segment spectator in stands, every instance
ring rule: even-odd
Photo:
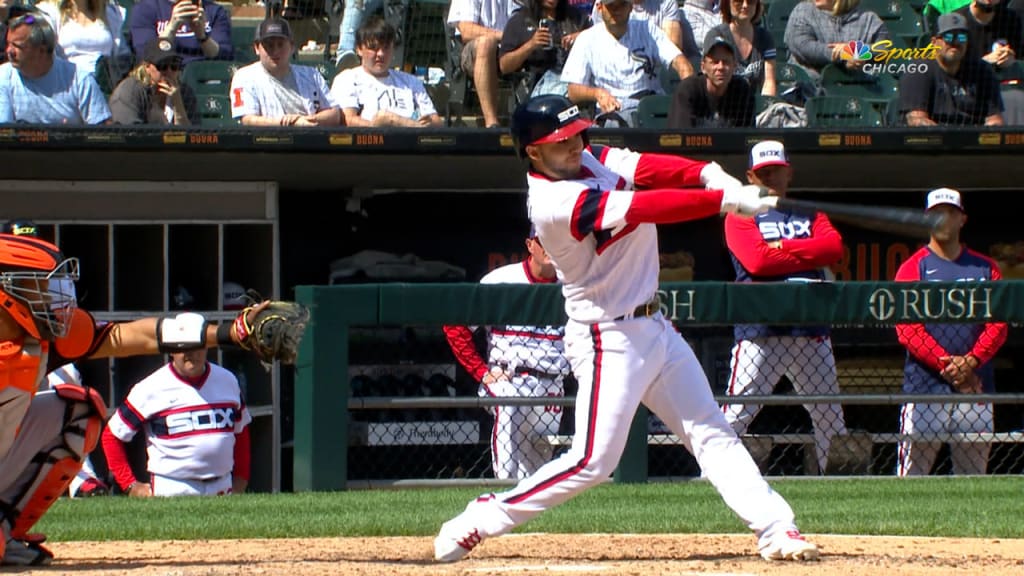
[[[939,48],[935,60],[922,60],[917,63],[926,68],[926,72],[902,75],[899,83],[900,110],[909,126],[962,125],[1002,125],[1002,102],[998,81],[989,65],[980,59],[967,56],[969,39],[966,19],[959,13],[950,13],[939,16],[936,35],[932,39],[932,43]]]
[[[728,0],[722,4],[722,17],[723,23],[715,28],[718,35],[731,34],[736,51],[737,67],[735,75],[747,80],[754,92],[770,96],[776,96],[775,68],[776,54],[775,43],[771,33],[758,23],[763,15],[765,5],[759,0]]]
[[[206,348],[169,354],[172,361],[133,385],[123,403],[111,417],[102,433],[102,444],[109,468],[121,490],[130,497],[173,496],[208,496],[245,492],[250,475],[250,435],[248,426],[252,419],[242,396],[237,378],[229,371],[209,361]],[[146,435],[149,482],[138,481],[129,463],[126,446],[141,430]],[[193,421],[203,424],[194,428]]]
[[[630,14],[630,19],[645,20],[662,30],[672,43],[685,53],[683,42],[683,30],[680,21],[681,16],[677,0],[632,0],[632,10]],[[592,12],[592,19],[595,23],[601,19],[596,2]]]
[[[238,69],[233,76],[230,90],[233,118],[240,118],[243,125],[262,126],[335,126],[341,124],[341,113],[331,95],[325,79],[318,70],[310,66],[291,64],[291,59],[295,48],[288,22],[282,19],[275,18],[262,21],[257,30],[254,45],[259,61]]]
[[[685,0],[682,9],[682,14],[680,19],[682,39],[682,51],[691,61],[692,65],[695,69],[699,67],[702,56],[703,41],[709,30],[723,22],[720,12],[719,0]]]
[[[344,70],[360,66],[361,58],[356,51],[357,43],[357,32],[368,14],[372,14],[383,11],[383,0],[345,0],[340,26],[336,65],[338,69]]]
[[[569,83],[568,97],[575,103],[597,102],[600,114],[598,119],[613,117],[617,125],[635,126],[635,115],[639,100],[648,95],[665,93],[658,76],[661,67],[671,67],[682,79],[693,75],[692,64],[662,31],[643,20],[634,20],[629,17],[633,5],[631,0],[599,0],[599,10],[603,21],[583,31],[578,37],[563,68],[562,81]]]
[[[180,82],[179,76],[183,61],[169,40],[156,37],[147,44],[142,55],[142,61],[115,89],[110,98],[110,108],[114,124],[144,124],[185,126],[199,125],[200,121],[196,97],[189,86]]]
[[[133,9],[130,19],[132,44],[136,55],[143,53],[145,46],[150,40],[159,37],[173,41],[186,66],[193,61],[206,59],[232,60],[234,53],[231,37],[231,14],[213,0],[140,0]]]
[[[755,98],[753,90],[746,79],[734,76],[737,50],[728,29],[714,28],[705,39],[700,74],[682,80],[676,88],[669,111],[667,124],[669,128],[682,129],[700,127],[754,127]]]
[[[46,16],[57,35],[58,53],[84,70],[94,72],[101,57],[106,57],[110,77],[116,81],[120,79],[132,61],[131,49],[125,42],[123,33],[125,9],[112,0],[45,0],[35,7]]]
[[[111,116],[106,99],[90,71],[81,70],[67,60],[55,55],[56,43],[55,33],[45,18],[38,14],[27,13],[8,22],[7,63],[0,65],[0,123],[69,124],[101,124],[109,122]]]
[[[525,85],[531,95],[552,94],[568,96],[568,84],[561,81],[561,73],[568,54],[580,32],[591,25],[588,16],[572,7],[567,0],[529,0],[522,8],[514,13],[504,30],[499,52],[500,72],[507,75],[522,71],[528,75]],[[550,25],[544,26],[539,24],[546,21]]]
[[[909,394],[995,393],[993,358],[1007,338],[1007,324],[1002,322],[970,323],[905,323],[896,325],[898,339],[907,350],[902,392]],[[939,188],[928,193],[925,210],[941,213],[945,218],[944,224],[932,232],[929,242],[902,263],[894,279],[899,282],[983,282],[1001,280],[1001,271],[994,260],[961,244],[960,233],[967,220],[960,192],[947,188]],[[961,403],[907,403],[901,411],[900,434],[919,435],[994,433],[992,404],[965,401]],[[914,440],[901,442],[899,447],[898,476],[929,475],[943,441]],[[990,443],[968,441],[949,442],[954,474],[986,474]]]
[[[569,0],[569,5],[581,13],[585,15],[589,15],[592,13],[595,2],[592,0]],[[588,20],[589,24],[594,22],[592,20]]]
[[[334,79],[330,94],[344,114],[345,124],[349,126],[375,126],[418,127],[439,126],[443,124],[423,83],[418,77],[401,71],[391,69],[396,33],[395,28],[381,17],[374,15],[362,24],[356,34],[356,48],[361,59],[361,66],[342,71]]]
[[[870,46],[879,41],[891,39],[885,24],[877,14],[859,7],[859,0],[807,0],[798,4],[791,14],[786,27],[784,39],[790,53],[790,61],[804,68],[815,81],[820,80],[820,72],[826,65],[833,64],[852,69],[859,69],[865,61],[854,59],[844,59],[842,53],[851,41],[860,41]]]
[[[993,66],[998,76],[1016,63],[1016,56],[1024,47],[1024,26],[1021,15],[1011,10],[1000,0],[974,0],[971,4],[956,11],[965,17],[968,25],[968,38],[967,53],[969,57],[980,58]],[[1015,89],[1002,91],[1004,125],[1024,125],[1024,91]]]
[[[454,27],[463,44],[461,56],[461,67],[473,80],[486,127],[500,126],[498,115],[498,79],[499,67],[497,54],[504,29],[517,5],[513,0],[452,0],[449,10],[447,24]]]

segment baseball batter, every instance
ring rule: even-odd
[[[488,356],[485,362],[474,345],[471,328],[456,326],[445,326],[445,334],[458,362],[481,384],[479,394],[485,397],[560,397],[564,395],[564,379],[571,371],[563,352],[563,327],[505,326],[487,328]],[[494,424],[490,442],[494,477],[501,479],[522,479],[528,477],[551,458],[552,450],[549,444],[537,441],[544,435],[558,433],[561,407],[539,406],[497,406],[493,408]],[[542,284],[556,282],[555,268],[533,230],[526,240],[529,257],[524,261],[497,268],[483,277],[480,284]]]
[[[242,399],[237,378],[229,371],[207,360],[207,351],[202,349],[171,354],[171,361],[134,385],[123,403],[110,419],[102,435],[102,443],[109,467],[120,488],[131,497],[219,495],[243,491],[249,477],[249,425],[251,417]],[[149,483],[140,482],[134,477],[124,445],[144,428],[147,440]]]
[[[909,394],[995,393],[993,359],[1007,338],[1008,326],[1003,322],[971,323],[898,324],[896,328],[899,341],[907,350],[902,392]],[[926,210],[944,212],[946,224],[932,233],[929,243],[913,254],[898,269],[895,280],[913,282],[997,281],[1003,277],[995,260],[960,243],[960,232],[967,219],[960,192],[947,188],[939,188],[928,193]],[[908,403],[901,410],[901,433],[927,435],[954,433],[994,433],[992,404],[971,402],[946,404]],[[899,477],[930,474],[942,443],[925,439],[900,442],[897,467]],[[957,474],[986,474],[990,447],[989,442],[951,442],[950,449],[953,471]]]
[[[570,449],[507,492],[484,495],[470,503],[462,513],[444,524],[434,542],[435,559],[449,563],[463,558],[485,538],[500,535],[589,488],[607,480],[619,462],[634,415],[641,401],[683,440],[724,500],[757,536],[760,554],[767,559],[803,560],[817,558],[818,549],[799,534],[789,504],[767,484],[715,401],[700,363],[674,326],[663,315],[657,298],[659,263],[656,224],[686,221],[731,212],[750,215],[772,208],[775,198],[761,196],[758,186],[743,186],[715,164],[659,154],[638,154],[626,149],[588,145],[586,130],[590,125],[569,100],[560,96],[539,96],[519,105],[512,117],[512,134],[519,154],[530,162],[528,204],[530,217],[562,283],[569,321],[565,330],[565,351],[578,383],[574,440]]]
[[[829,278],[826,266],[838,262],[843,254],[842,238],[824,213],[811,217],[774,208],[751,219],[729,214],[725,219],[725,236],[738,282],[821,281]],[[789,378],[797,394],[839,394],[835,361],[828,327],[737,325],[734,330],[736,343],[732,350],[727,394],[731,396],[769,395],[784,375]],[[783,143],[776,141],[762,141],[752,147],[747,177],[750,182],[767,188],[776,197],[786,197],[793,173]],[[814,429],[819,474],[825,472],[833,436],[846,433],[842,408],[836,404],[806,404]],[[762,406],[752,404],[726,404],[723,408],[727,420],[740,435],[744,434]]]
[[[28,532],[67,488],[88,453],[96,446],[107,413],[102,397],[95,389],[71,384],[57,384],[50,390],[43,389],[46,372],[79,359],[135,356],[224,345],[237,345],[267,302],[248,310],[243,320],[213,326],[200,314],[186,313],[164,318],[149,317],[127,322],[97,323],[89,313],[78,308],[74,295],[61,290],[78,279],[78,259],[66,258],[55,245],[36,238],[0,234],[0,532],[0,556],[4,565],[36,565],[49,563],[54,555],[41,544],[46,539]]]

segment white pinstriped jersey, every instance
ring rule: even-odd
[[[148,470],[152,473],[178,479],[209,479],[223,476],[232,472],[235,435],[251,422],[252,418],[242,399],[237,379],[230,371],[208,361],[209,371],[197,386],[186,382],[167,364],[133,386],[124,402],[109,420],[108,426],[112,434],[123,442],[129,442],[137,432],[144,429],[147,437]]]
[[[562,71],[561,81],[607,89],[617,99],[626,98],[641,91],[650,90],[659,94],[665,93],[657,76],[661,67],[669,67],[671,63],[681,52],[662,31],[645,20],[629,19],[626,33],[618,39],[611,35],[601,21],[580,33],[571,50]]]
[[[451,0],[447,22],[447,24],[454,26],[459,22],[472,22],[492,29],[503,30],[514,11],[519,7],[514,0]]]
[[[405,118],[416,119],[436,114],[436,109],[421,80],[415,76],[401,71],[391,70],[386,78],[377,78],[360,66],[342,71],[336,76],[331,86],[331,96],[340,108],[358,109],[360,117],[371,122],[379,111],[390,111]]]
[[[553,374],[567,374],[571,371],[568,362],[563,353],[563,340],[564,328],[560,326],[493,326],[488,328],[488,357],[489,365],[506,366],[511,372],[516,368],[525,368]],[[526,261],[500,267],[488,273],[480,280],[480,284],[530,284],[538,282],[528,272]]]
[[[310,115],[337,106],[330,94],[330,90],[320,72],[313,67],[294,64],[290,65],[291,74],[282,81],[275,78],[269,74],[259,61],[238,69],[233,75],[230,92],[233,119],[249,115],[277,118],[290,114]]]
[[[658,28],[662,28],[665,22],[679,21],[681,15],[678,3],[674,0],[644,0],[638,4],[634,2],[630,15],[630,19],[646,20],[652,23]],[[598,4],[596,1],[593,6],[591,18],[593,22],[598,23],[603,21],[598,8]]]

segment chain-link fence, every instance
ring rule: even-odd
[[[762,325],[741,324],[736,328],[694,321],[716,308],[714,304],[690,314],[674,298],[663,300],[662,311],[672,316],[699,359],[719,404],[763,472],[770,475],[1018,474],[1024,471],[1024,399],[1014,373],[1021,340],[1019,329],[995,321],[993,299],[985,302],[987,321],[973,324],[952,316],[953,306],[924,323],[899,323],[875,319],[871,323],[812,326],[807,322],[821,302],[786,303],[776,317],[798,308],[804,317],[793,317],[794,328],[776,328],[765,333]],[[515,481],[569,447],[574,431],[575,382],[566,364],[553,363],[545,351],[560,344],[557,328],[525,326],[520,322],[450,324],[443,322],[353,328],[349,333],[349,398],[348,481]],[[650,477],[697,477],[701,470],[671,426],[649,414],[646,429],[646,475]],[[953,364],[971,352],[980,334],[995,335],[994,359],[974,351],[983,363],[967,370],[981,379],[956,387]],[[453,306],[468,307],[470,316],[493,316],[493,307],[450,301],[412,314],[411,320]],[[741,309],[741,300],[717,302],[733,312],[717,311],[720,316],[772,317],[761,308]],[[517,318],[542,315],[527,309],[502,312]],[[954,358],[927,351],[942,342]],[[695,285],[699,298],[717,282]],[[427,303],[414,298],[404,309]],[[954,348],[953,337],[965,339]],[[867,318],[876,312],[856,311]]]

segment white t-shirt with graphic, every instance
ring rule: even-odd
[[[415,76],[401,71],[390,70],[387,77],[377,78],[360,66],[342,71],[334,79],[330,93],[332,99],[341,109],[357,109],[360,117],[371,122],[380,111],[389,111],[405,118],[415,120],[432,115],[437,114],[435,107],[421,80]]]

